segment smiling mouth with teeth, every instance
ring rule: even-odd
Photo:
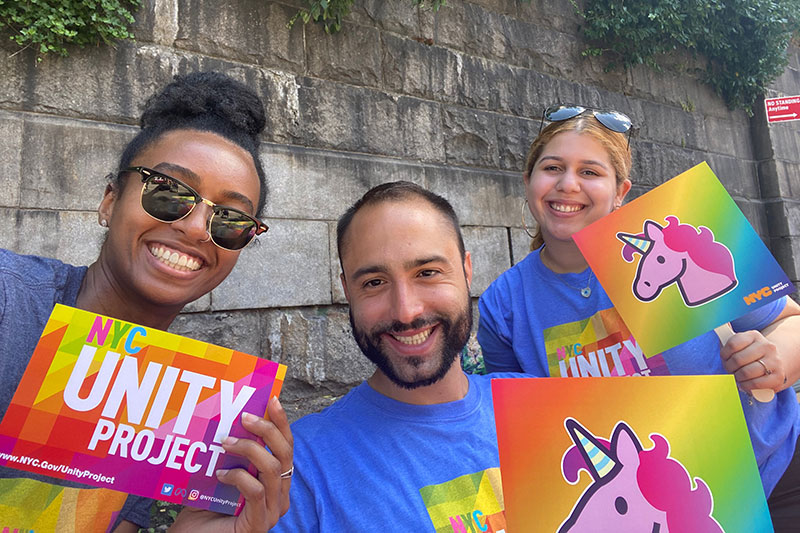
[[[572,204],[568,205],[557,203],[551,202],[549,204],[552,209],[560,212],[569,213],[576,212],[583,209],[585,207],[582,205]]]
[[[150,246],[149,250],[153,256],[163,263],[178,271],[195,271],[199,269],[201,265],[200,261],[190,256],[170,249],[163,246]]]
[[[412,336],[403,336],[396,334],[391,334],[393,338],[402,343],[408,345],[417,345],[422,343],[429,337],[433,330],[433,327]]]

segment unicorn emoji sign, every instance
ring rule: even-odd
[[[771,521],[733,376],[657,376],[645,380],[620,377],[598,378],[517,378],[493,379],[492,386],[507,531],[545,531],[562,533],[643,532],[751,533],[772,531]]]
[[[680,462],[669,456],[669,443],[665,437],[657,433],[649,435],[655,446],[646,450],[631,427],[624,421],[618,422],[613,430],[610,441],[597,437],[572,418],[567,418],[563,423],[574,444],[564,454],[561,465],[563,478],[573,486],[579,483],[581,470],[585,470],[592,479],[573,507],[569,515],[558,529],[558,533],[594,531],[599,523],[614,531],[690,531],[712,533],[722,533],[722,528],[713,517],[713,496],[706,483],[699,477],[692,478]]]
[[[696,307],[720,297],[734,289],[737,283],[732,254],[726,246],[715,241],[710,229],[702,226],[697,228],[687,224],[681,224],[677,217],[671,215],[666,217],[667,225],[663,227],[653,220],[645,220],[642,234],[634,235],[619,232],[616,237],[624,243],[622,255],[627,263],[634,262],[634,254],[640,255],[632,289],[635,297],[641,302],[649,302],[657,298],[663,289],[675,283],[679,289],[684,305],[688,307]]]
[[[573,237],[590,266],[646,356],[652,356],[713,329],[775,299],[793,292],[793,286],[747,220],[706,163],[702,163],[576,233]]]

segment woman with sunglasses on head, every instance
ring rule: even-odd
[[[19,255],[0,249],[0,376],[0,415],[4,415],[55,303],[59,303],[165,331],[185,305],[214,289],[232,270],[243,247],[268,228],[255,217],[265,203],[267,184],[258,156],[258,135],[266,123],[262,103],[250,89],[222,74],[210,72],[179,77],[147,101],[141,120],[141,130],[122,152],[118,172],[107,186],[98,210],[98,223],[108,230],[98,258],[88,268],[70,266],[53,259]],[[29,530],[57,521],[59,531],[135,531],[148,526],[151,501],[119,493],[0,467],[0,525]],[[222,517],[209,512],[187,513],[194,531],[267,530],[288,507],[289,482],[278,475],[292,468],[291,436],[286,415],[276,400],[267,409],[272,422],[256,417],[244,420],[244,427],[264,440],[274,456],[249,438],[231,444],[222,444],[227,452],[247,457],[259,470],[257,479],[241,468],[217,473],[222,482],[235,485],[248,501],[239,517]]]
[[[597,345],[604,346],[609,368],[625,375],[624,367],[614,365],[623,348],[636,352],[638,345],[622,333],[627,329],[572,238],[573,234],[620,207],[631,186],[630,119],[621,113],[569,105],[547,108],[544,117],[550,121],[531,144],[523,177],[525,196],[524,210],[529,209],[538,225],[530,253],[491,284],[481,297],[478,335],[487,371],[516,371],[541,376],[566,377],[575,375],[566,363],[567,356],[584,355],[577,336],[590,322],[597,335]],[[636,375],[734,374],[741,391],[741,399],[763,483],[776,526],[799,523],[795,517],[800,511],[800,456],[797,451],[800,417],[797,400],[791,386],[800,376],[800,305],[785,297],[732,322],[735,333],[722,348],[714,331],[652,357],[640,358],[645,366],[637,369]],[[749,392],[755,389],[770,389],[777,392],[776,399],[765,403],[754,401]]]

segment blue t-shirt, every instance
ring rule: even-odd
[[[75,306],[79,289],[88,267],[75,267],[56,260],[32,256],[22,256],[0,248],[0,372],[0,418],[5,414],[55,303]],[[151,500],[122,493],[0,466],[0,529],[27,531],[57,531],[67,533],[78,533],[107,530],[124,519],[143,527],[149,527]]]
[[[396,401],[377,392],[365,382],[352,390],[343,398],[320,413],[308,415],[293,424],[295,472],[291,486],[289,511],[272,531],[291,532],[477,531],[490,532],[506,528],[502,503],[497,442],[489,376],[469,375],[469,391],[462,400],[437,405],[414,405]],[[521,377],[514,374],[490,377]]]
[[[537,249],[496,279],[482,295],[479,302],[480,319],[478,337],[487,371],[492,372],[523,372],[537,376],[684,375],[724,374],[718,336],[712,331],[652,357],[645,357],[600,284],[588,269],[580,273],[555,274],[543,264]],[[773,401],[766,403],[751,401],[744,392],[739,393],[765,492],[768,497],[790,462],[800,433],[800,411],[794,391],[789,389],[778,393]],[[785,298],[761,307],[731,323],[735,331],[763,329],[778,316],[786,305]],[[590,297],[584,298],[578,290],[588,284],[591,289]],[[588,336],[594,339],[594,343],[578,342]]]

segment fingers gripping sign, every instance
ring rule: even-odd
[[[725,370],[734,375],[739,387],[760,402],[770,402],[774,397],[775,391],[780,389],[786,380],[786,373],[778,353],[776,345],[767,339],[761,332],[753,330],[735,334],[728,323],[715,329],[723,346],[720,353]]]
[[[293,470],[293,439],[286,414],[276,396],[270,402],[267,409],[268,420],[249,413],[242,413],[243,427],[259,438],[263,443],[252,439],[228,437],[221,443],[227,452],[244,457],[254,465],[257,471],[256,477],[244,469],[217,470],[216,475],[221,482],[235,486],[245,498],[245,504],[239,516],[227,516],[191,508],[184,508],[170,531],[189,531],[197,533],[222,531],[240,533],[262,533],[272,528],[289,508],[289,492]]]

